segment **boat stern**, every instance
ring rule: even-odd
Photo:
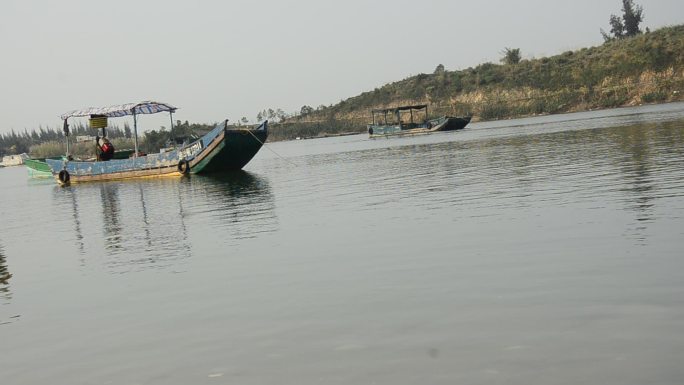
[[[216,128],[219,132],[217,136],[206,143],[207,151],[202,157],[195,160],[192,164],[191,173],[205,173],[240,170],[252,159],[261,148],[267,139],[268,135],[268,120],[252,128],[237,126],[228,126],[227,122],[223,122]]]

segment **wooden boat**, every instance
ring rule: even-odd
[[[179,148],[162,153],[143,155],[138,151],[137,130],[137,115],[169,112],[173,123],[173,113],[177,108],[168,104],[149,101],[102,108],[91,108],[69,112],[61,116],[64,121],[64,132],[68,135],[67,119],[74,117],[91,117],[91,127],[93,122],[104,130],[107,117],[118,117],[132,115],[134,119],[134,129],[135,149],[132,157],[128,159],[114,159],[106,161],[84,161],[70,160],[69,154],[63,159],[45,159],[52,174],[60,185],[83,182],[164,176],[179,176],[198,173],[204,173],[242,169],[260,149],[268,136],[268,120],[252,128],[230,127],[227,120],[217,124],[215,128],[200,138]]]
[[[424,134],[433,132],[459,130],[464,128],[471,120],[470,116],[459,117],[445,116],[428,120],[428,105],[410,105],[384,109],[378,109],[372,110],[372,123],[368,125],[368,133],[371,138],[404,135],[409,135]],[[409,121],[405,122],[406,115],[409,115]],[[418,120],[419,116],[423,118]]]
[[[52,172],[49,166],[46,161],[46,158],[29,158],[24,160],[24,164],[27,168],[28,173],[30,178],[48,178],[53,176]],[[118,150],[114,152],[113,159],[127,159],[134,153],[134,149],[125,149],[123,150]],[[63,157],[54,157],[50,159],[63,159]]]

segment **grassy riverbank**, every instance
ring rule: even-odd
[[[600,46],[565,52],[559,55],[537,59],[523,60],[515,64],[484,63],[473,68],[455,71],[445,71],[441,65],[431,74],[420,74],[347,99],[333,106],[321,107],[309,113],[290,118],[272,126],[272,141],[326,135],[347,132],[363,132],[370,119],[370,110],[406,104],[429,104],[432,115],[473,115],[475,120],[492,120],[545,114],[549,114],[684,100],[684,25],[664,28],[630,38],[610,41]]]

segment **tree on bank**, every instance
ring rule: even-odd
[[[643,20],[643,8],[639,4],[635,5],[633,0],[622,0],[623,6],[622,11],[623,13],[621,17],[616,15],[611,14],[609,21],[611,28],[609,33],[607,33],[601,29],[601,34],[606,42],[612,40],[635,36],[642,33],[639,27],[640,24]]]
[[[519,63],[521,59],[521,53],[519,48],[510,48],[506,47],[502,53],[504,55],[500,61],[504,64],[514,65]]]
[[[300,115],[304,116],[312,113],[315,111],[313,107],[306,105],[305,105],[301,107],[300,111]]]

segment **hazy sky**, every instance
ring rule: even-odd
[[[357,0],[245,1],[45,0],[0,0],[0,133],[46,126],[60,127],[59,114],[73,109],[148,100],[162,101],[178,106],[177,119],[208,123],[230,118],[233,122],[245,116],[254,122],[257,112],[265,108],[281,108],[288,113],[300,110],[302,105],[327,105],[412,75],[430,72],[441,62],[449,70],[463,69],[487,61],[498,62],[504,47],[520,48],[524,58],[545,56],[602,43],[600,28],[607,30],[610,13],[620,14],[621,0],[528,0],[412,1],[396,0],[364,1]],[[684,23],[684,0],[636,0],[644,7],[645,20],[642,26],[651,28]],[[143,117],[141,130],[168,125],[168,117]]]

